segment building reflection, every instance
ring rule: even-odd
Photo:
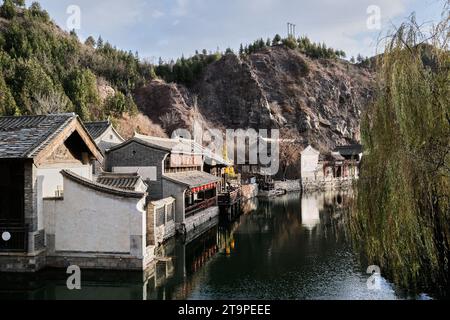
[[[117,299],[121,300],[130,299],[137,300],[144,299],[186,299],[192,297],[201,282],[207,278],[209,270],[208,265],[218,258],[231,257],[239,252],[251,253],[261,257],[260,252],[270,252],[266,259],[280,259],[280,252],[295,252],[308,249],[300,238],[305,236],[312,241],[320,239],[323,233],[338,234],[337,230],[341,228],[344,209],[351,204],[351,193],[329,193],[310,194],[308,195],[290,194],[269,200],[257,199],[244,203],[242,207],[242,215],[234,221],[213,220],[206,230],[196,230],[182,239],[172,239],[162,246],[157,253],[158,258],[153,267],[143,273],[91,271],[82,271],[82,290],[69,291],[66,286],[67,275],[64,270],[49,270],[35,275],[13,276],[0,275],[0,298],[31,299]],[[237,259],[243,263],[249,256],[242,256]],[[253,250],[252,246],[258,242],[258,250]],[[246,269],[245,265],[240,265],[240,269]],[[311,246],[315,251],[319,248]],[[320,241],[315,242],[320,246]]]

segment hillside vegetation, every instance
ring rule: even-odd
[[[0,9],[0,115],[18,115],[75,112],[85,121],[111,118],[125,137],[137,132],[159,135],[170,135],[176,128],[191,128],[194,119],[201,121],[205,127],[270,129],[277,128],[288,130],[301,145],[312,144],[325,152],[338,144],[357,142],[360,138],[359,124],[361,111],[372,99],[373,71],[363,66],[364,59],[360,56],[358,64],[342,60],[346,53],[312,41],[306,37],[284,39],[278,35],[266,41],[260,39],[241,47],[236,54],[232,50],[209,52],[205,49],[190,57],[167,62],[161,60],[156,66],[145,62],[135,53],[119,50],[105,40],[90,37],[82,44],[74,32],[65,32],[56,25],[37,2],[26,8],[21,0],[5,0]]]
[[[145,84],[146,80],[151,78],[152,67],[140,61],[137,55],[117,49],[107,42],[105,44],[101,38],[97,41],[88,40],[86,45],[82,44],[75,33],[65,33],[50,20],[48,13],[42,9],[38,3],[34,3],[26,10],[19,1],[5,0],[0,11],[0,84],[0,115],[18,115],[72,111],[77,113],[85,120],[91,120],[118,115],[124,112],[132,113],[138,111],[131,95],[134,89]],[[109,95],[103,96],[98,89],[99,84],[112,87]]]

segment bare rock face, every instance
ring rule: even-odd
[[[101,104],[103,104],[107,98],[108,98],[115,95],[116,93],[115,91],[106,81],[102,80],[100,81],[98,81],[97,86],[98,93]]]
[[[311,144],[324,151],[330,150],[336,146],[360,141],[360,119],[362,111],[372,102],[374,91],[374,76],[373,71],[339,60],[310,59],[297,51],[280,46],[265,49],[243,58],[229,53],[218,61],[209,65],[190,90],[181,85],[171,84],[158,80],[137,91],[136,100],[140,110],[154,122],[161,125],[167,130],[161,118],[168,112],[178,114],[183,127],[190,128],[194,119],[201,119],[206,127],[237,129],[294,129],[298,134],[298,138],[304,145]],[[193,96],[198,96],[198,113],[193,108]]]
[[[154,80],[146,86],[137,90],[136,95],[136,102],[141,112],[150,118],[155,123],[162,126],[166,131],[166,133],[170,135],[172,131],[181,128],[190,128],[194,117],[194,111],[189,96],[189,92],[182,86],[173,83],[169,84],[160,80]]]
[[[202,114],[217,126],[232,129],[261,128],[267,128],[276,127],[277,124],[272,117],[269,103],[265,94],[262,89],[258,78],[251,67],[247,62],[243,61],[235,55],[230,54],[225,56],[219,61],[209,66],[204,74],[203,78],[196,84],[194,90],[199,94],[199,104]]]

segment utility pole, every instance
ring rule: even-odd
[[[296,30],[296,25],[292,23],[288,22],[287,24],[288,34],[288,38],[292,37],[295,38],[296,34],[295,28]]]

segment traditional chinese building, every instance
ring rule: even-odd
[[[92,179],[92,160],[103,162],[103,155],[80,120],[74,113],[39,116],[0,117],[0,266],[0,270],[19,271],[31,271],[39,269],[45,264],[46,237],[43,198],[58,197],[64,195],[62,170],[69,170],[86,179]]]
[[[170,197],[176,198],[175,222],[177,230],[182,233],[188,232],[217,216],[219,211],[217,201],[218,187],[221,181],[220,177],[204,172],[204,148],[194,141],[180,138],[172,139],[152,137],[136,134],[133,138],[106,151],[106,158],[105,167],[107,171],[117,173],[125,173],[136,172],[141,176],[148,186],[149,201],[153,201]]]
[[[103,156],[106,150],[121,143],[125,141],[115,129],[110,120],[105,121],[95,122],[89,122],[85,123],[85,126],[102,152]],[[101,173],[103,168],[102,167],[103,164],[96,161],[93,168],[93,172],[95,175]]]
[[[301,154],[301,176],[302,188],[305,190],[329,189],[345,187],[350,187],[352,180],[359,178],[359,167],[362,156],[362,147],[359,145],[337,147],[333,152],[325,153],[321,153],[309,145]]]

